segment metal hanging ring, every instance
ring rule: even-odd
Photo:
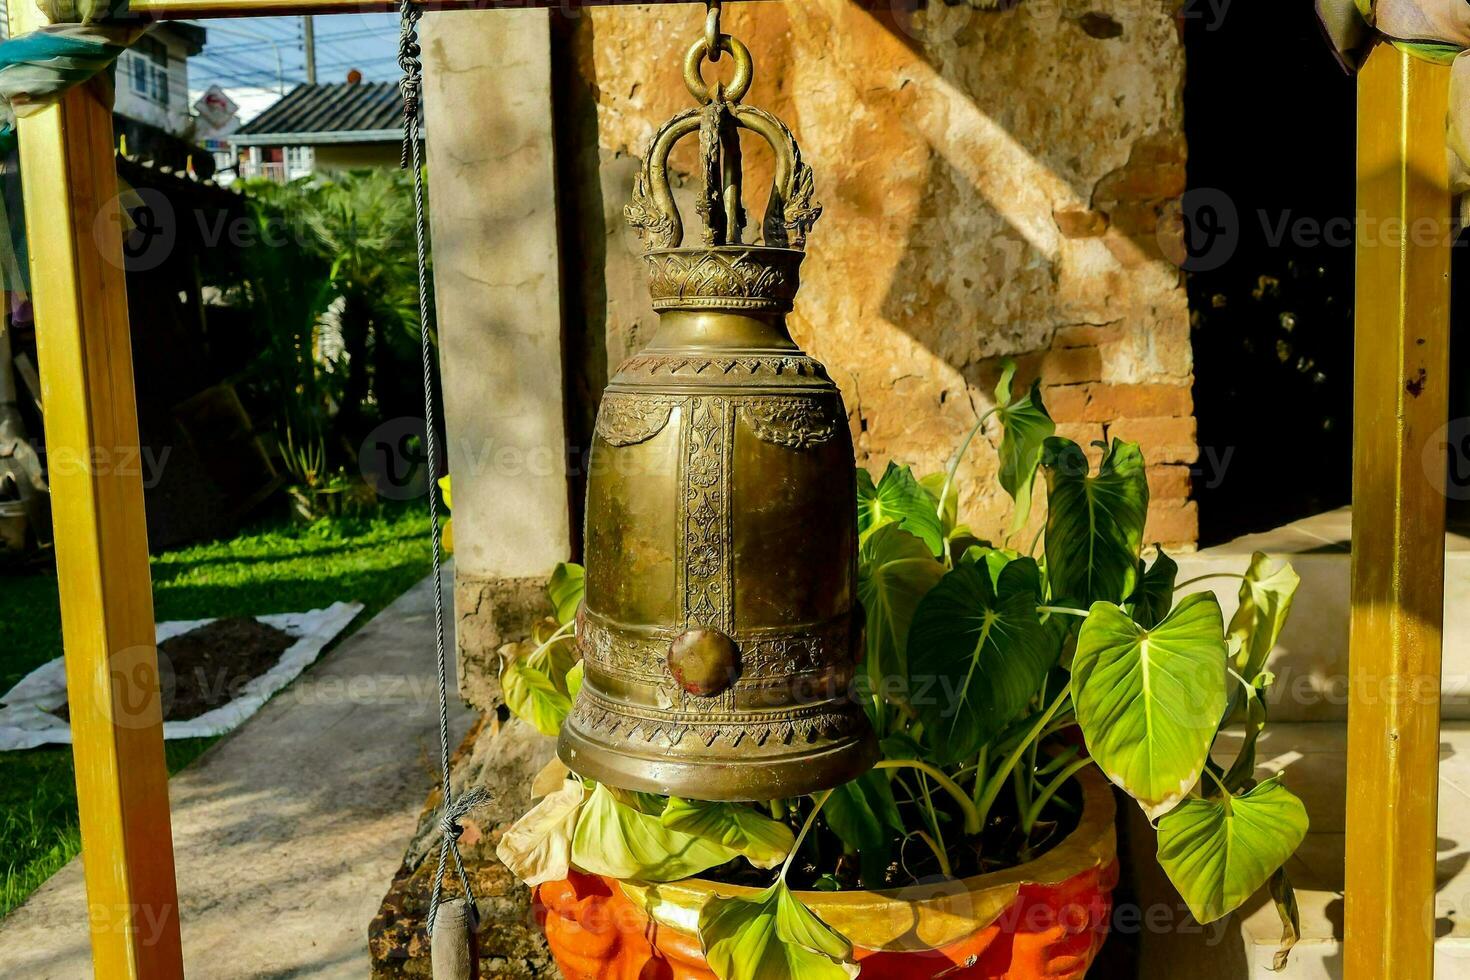
[[[719,42],[721,34],[721,7],[720,0],[709,0],[707,16],[705,26],[705,40],[711,64],[721,61],[721,48]]]
[[[716,50],[728,52],[735,61],[734,76],[722,92],[724,100],[737,103],[747,94],[753,81],[754,69],[750,50],[740,41],[727,34],[721,34]],[[703,62],[708,58],[712,63],[714,58],[709,56],[711,48],[706,38],[700,37],[690,49],[686,57],[684,73],[687,87],[696,100],[702,104],[712,102],[710,87],[704,82],[701,71]]]

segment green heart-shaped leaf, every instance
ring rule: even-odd
[[[544,735],[556,737],[572,707],[571,698],[556,686],[546,674],[515,659],[510,659],[503,665],[499,679],[503,699],[508,709],[518,717],[526,721]]]
[[[573,620],[583,599],[585,590],[585,570],[583,566],[571,563],[560,563],[554,571],[547,585],[548,595],[555,609],[555,614],[559,623],[565,625]]]
[[[1216,799],[1189,799],[1160,819],[1158,827],[1158,860],[1200,924],[1215,921],[1242,905],[1284,865],[1304,839],[1310,823],[1303,803],[1276,777],[1239,796]]]
[[[572,862],[584,871],[619,879],[664,882],[690,877],[734,859],[740,852],[710,839],[665,827],[658,814],[645,812],[618,800],[607,787],[599,784],[582,808],[572,842]]]
[[[711,897],[700,912],[699,932],[707,964],[720,980],[850,980],[858,975],[858,966],[852,962],[852,944],[825,924],[790,892],[782,881],[751,899]]]
[[[1226,646],[1223,636],[1223,617],[1212,593],[1188,596],[1153,630],[1144,629],[1119,606],[1103,602],[1094,604],[1079,633],[1073,665],[1072,687],[1077,717],[1090,752],[1105,774],[1135,798],[1152,819],[1169,810],[1191,790],[1201,776],[1209,748],[1226,705]]]
[[[1006,361],[996,390],[997,414],[1004,433],[999,450],[1000,464],[999,482],[1016,503],[1010,530],[1012,534],[1024,527],[1029,519],[1033,492],[1046,440],[1053,436],[1056,427],[1043,403],[1039,381],[1034,382],[1028,394],[1018,401],[1011,401],[1011,389],[1016,369],[1014,362]]]
[[[1138,585],[1127,602],[1134,619],[1144,628],[1152,628],[1164,619],[1172,607],[1178,569],[1177,563],[1164,552],[1162,546],[1157,546],[1158,554],[1153,565],[1141,575]]]
[[[1055,437],[1045,440],[1045,465],[1048,489],[1048,512],[1045,540],[1045,551],[1053,595],[1070,597],[1086,603],[1101,601],[1120,603],[1133,592],[1137,582],[1139,557],[1147,515],[1149,496],[1143,455],[1136,444],[1114,440],[1103,459],[1097,475],[1092,475],[1084,451],[1070,440]]]
[[[774,868],[784,861],[796,841],[790,827],[746,805],[729,803],[714,803],[671,798],[660,817],[660,821],[665,827],[707,839],[739,853],[757,867],[765,869]]]
[[[907,645],[914,612],[921,600],[945,575],[944,566],[934,558],[927,545],[894,523],[877,528],[862,542],[857,593],[865,615],[866,664],[869,677],[876,681],[886,677],[907,677]],[[873,690],[885,690],[875,684]]]
[[[944,536],[934,500],[913,475],[911,469],[890,462],[881,480],[875,485],[870,473],[864,469],[857,470],[858,498],[858,527],[861,536],[885,524],[894,523],[922,540],[936,556],[942,554]]]
[[[585,662],[579,659],[568,671],[566,675],[566,682],[568,697],[574,701],[579,693],[584,679],[585,669]]]
[[[1239,606],[1230,623],[1228,634],[1239,639],[1242,647],[1236,657],[1236,669],[1247,682],[1252,682],[1264,667],[1271,651],[1277,643],[1290,611],[1300,578],[1289,563],[1284,563],[1272,572],[1271,560],[1265,553],[1254,553],[1239,592]]]
[[[1030,558],[1010,562],[1001,572],[995,588],[984,565],[963,564],[952,571],[918,604],[909,638],[910,697],[939,765],[949,764],[972,755],[1026,706],[1061,653],[1051,632],[1044,628],[1038,616],[1032,582],[1039,574]]]
[[[1022,556],[1017,551],[985,545],[971,546],[960,557],[959,564],[972,564],[982,566],[988,571],[992,586],[998,586],[1000,574],[1005,567]]]

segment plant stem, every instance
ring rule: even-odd
[[[1207,764],[1204,770],[1211,780],[1221,792],[1227,812],[1231,810],[1231,802],[1233,796],[1220,779]]]
[[[938,818],[937,812],[934,806],[927,776],[921,772],[920,777],[920,786],[924,803],[929,817],[929,821],[935,837],[940,847],[944,849],[943,833]]]
[[[538,663],[543,654],[557,643],[575,634],[575,620],[562,626],[543,643],[538,646],[533,652],[526,657],[526,664],[538,670],[544,669]]]
[[[1024,815],[1029,809],[1030,800],[1027,767],[1019,763],[1011,771],[1011,779],[1016,800],[1016,808],[1018,813]],[[1023,759],[1026,758],[1027,753],[1023,753]]]
[[[1031,556],[1035,556],[1037,545],[1042,542],[1046,528],[1045,521],[1042,526],[1036,533],[1027,554]]]
[[[1068,780],[1092,763],[1091,757],[1083,757],[1074,761],[1060,772],[1052,782],[1047,785],[1037,797],[1030,808],[1023,816],[1023,830],[1028,836],[1045,807]]]
[[[1051,706],[1043,712],[1036,723],[1013,751],[1002,763],[998,771],[988,782],[977,806],[982,821],[988,814],[1002,786],[1029,746],[1041,736],[1053,718],[1070,699],[1069,693],[1063,692],[1056,699]]]
[[[1037,769],[1037,775],[1042,777],[1051,775],[1068,765],[1078,756],[1078,749],[1074,747],[1064,752],[1057,753],[1043,766]]]
[[[778,877],[778,882],[785,882],[791,863],[799,852],[806,837],[814,823],[819,812],[832,794],[833,790],[827,790],[815,798],[815,805],[803,824],[798,834],[790,852],[781,867]]]
[[[947,856],[946,850],[924,831],[920,830],[913,832],[928,845],[939,863],[942,874],[949,879],[953,877],[952,867]]]
[[[1246,575],[1239,573],[1221,572],[1202,575],[1197,577],[1175,585],[1174,590],[1178,591],[1198,583],[1213,579],[1222,578],[1245,579]]]
[[[946,477],[939,497],[938,514],[942,522],[946,498],[955,478],[957,471],[973,440],[982,430],[987,420],[998,411],[998,406],[982,414],[961,444],[946,472]],[[946,542],[946,553],[948,547]]]
[[[978,804],[982,788],[985,782],[991,746],[987,744],[981,747],[975,766],[975,780],[973,786],[973,800]]]
[[[904,768],[914,768],[934,779],[958,804],[965,818],[965,831],[968,836],[979,835],[984,825],[979,811],[972,800],[954,780],[937,768],[920,760],[881,760],[873,767],[880,770]]]
[[[1085,619],[1091,614],[1087,611],[1075,609],[1068,607],[1046,606],[1037,606],[1037,613],[1049,613],[1054,614],[1069,615]]]

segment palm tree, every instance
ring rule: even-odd
[[[257,325],[266,335],[262,356],[274,399],[287,407],[281,442],[307,448],[323,442],[337,463],[353,460],[364,437],[381,420],[422,414],[414,215],[409,176],[399,171],[371,170],[277,184],[262,181],[246,184],[252,214],[262,230],[245,256],[250,304]]]
[[[411,188],[406,175],[397,170],[351,171],[317,187],[306,197],[303,218],[321,254],[330,260],[329,280],[342,341],[340,410],[335,428],[353,450],[377,420],[421,413],[417,406],[419,386],[417,276]]]

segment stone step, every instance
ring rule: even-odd
[[[1345,722],[1347,711],[1351,509],[1343,508],[1260,534],[1248,535],[1226,544],[1175,557],[1180,566],[1179,581],[1221,572],[1243,573],[1253,552],[1260,551],[1292,563],[1302,580],[1288,624],[1269,664],[1278,679],[1270,695],[1273,722]],[[1447,535],[1442,711],[1445,719],[1470,720],[1470,537],[1460,529]],[[1205,582],[1187,591],[1213,589],[1219,598],[1227,621],[1237,608],[1238,582],[1223,578]]]
[[[1343,976],[1342,938],[1346,788],[1346,725],[1333,723],[1272,724],[1260,741],[1258,774],[1262,779],[1285,769],[1287,786],[1305,801],[1312,823],[1308,837],[1288,866],[1297,894],[1303,934],[1285,971],[1276,974],[1270,970],[1282,929],[1273,903],[1264,890],[1228,919],[1201,929],[1179,911],[1180,899],[1153,859],[1157,837],[1140,810],[1130,805],[1126,832],[1134,891],[1141,910],[1131,920],[1141,923],[1138,934],[1139,980],[1178,980],[1187,962],[1189,980],[1337,980]],[[1452,722],[1442,727],[1439,796],[1439,839],[1435,958],[1436,980],[1470,980],[1470,723]],[[1216,745],[1217,760],[1228,765],[1239,748],[1241,735],[1227,733]]]

